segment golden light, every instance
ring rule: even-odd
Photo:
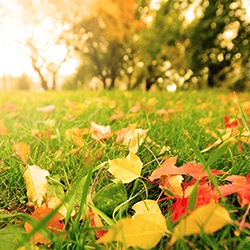
[[[32,33],[32,23],[29,25],[25,24],[23,19],[22,12],[20,7],[15,0],[0,0],[0,5],[2,10],[2,14],[0,26],[0,77],[10,76],[14,77],[18,77],[24,73],[28,75],[34,79],[36,75],[32,66],[30,57],[28,56],[28,52],[24,45],[26,37],[27,39],[28,33]],[[40,46],[44,46],[44,51],[46,51],[52,62],[56,62],[62,59],[63,55],[65,55],[66,47],[62,45],[54,46],[46,44],[46,39],[50,41],[49,35],[44,29],[44,25],[48,25],[46,26],[49,27],[50,23],[42,23],[40,29],[36,27],[35,39],[40,42]],[[78,63],[77,59],[71,58],[64,63],[60,69],[58,73],[63,76],[72,75],[70,74],[74,73]]]

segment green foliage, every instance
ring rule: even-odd
[[[195,19],[188,29],[188,33],[187,36],[190,41],[187,49],[188,61],[189,59],[191,69],[198,75],[204,76],[208,78],[207,83],[209,87],[221,86],[226,83],[229,87],[234,88],[243,89],[247,87],[247,78],[249,78],[249,73],[244,71],[250,66],[249,57],[249,42],[247,38],[250,34],[249,27],[249,22],[246,16],[246,11],[242,5],[242,1],[240,0],[234,2],[225,0],[216,1],[214,0],[203,1],[201,7],[203,10],[203,15],[199,18]],[[241,79],[244,79],[243,86],[237,86],[237,82],[241,82]]]

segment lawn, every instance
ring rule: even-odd
[[[0,93],[0,176],[1,180],[0,205],[0,249],[85,249],[141,249],[250,249],[250,228],[248,211],[250,206],[249,143],[250,93],[233,93],[208,90],[200,92],[132,92],[108,91],[46,92],[42,93],[22,92]],[[35,185],[41,181],[46,187],[45,192]],[[37,166],[34,176],[30,166]],[[29,186],[27,182],[33,182],[33,186]]]

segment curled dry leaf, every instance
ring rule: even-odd
[[[23,176],[26,184],[27,195],[29,200],[30,201],[34,203],[40,208],[44,200],[48,190],[48,183],[46,177],[50,175],[48,171],[37,166],[33,165],[34,166],[28,166]]]

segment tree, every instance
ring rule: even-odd
[[[249,45],[250,27],[246,17],[246,12],[242,5],[242,1],[240,0],[235,1],[221,0],[203,0],[201,6],[204,10],[203,15],[195,20],[188,31],[190,42],[187,48],[187,57],[189,60],[190,66],[196,75],[207,76],[207,83],[209,87],[219,86],[224,83],[228,76],[237,67],[241,72],[250,67],[249,54],[250,56]],[[247,76],[241,73],[239,77],[234,78],[234,82],[236,82]]]
[[[67,24],[69,28],[67,33],[66,31],[61,39],[67,42],[68,45],[73,46],[82,59],[82,60],[90,62],[87,63],[89,70],[93,76],[98,76],[102,81],[105,89],[114,89],[117,78],[121,76],[121,71],[123,63],[123,57],[126,52],[127,46],[133,35],[139,27],[139,22],[136,18],[135,12],[136,12],[135,0],[124,1],[126,0],[94,0],[96,1],[80,3],[79,2],[78,9],[68,7],[66,15],[61,14],[61,21]],[[61,8],[58,1],[54,0],[53,3],[59,8]],[[79,1],[78,0],[72,1],[73,7],[75,1]],[[83,63],[84,67],[86,67],[86,63]],[[76,13],[75,15],[69,14],[70,13]],[[83,5],[85,11],[83,11]]]
[[[51,4],[45,0],[37,1],[19,0],[19,4],[23,9],[23,25],[26,32],[26,35],[22,37],[22,46],[26,48],[27,54],[30,57],[32,66],[34,70],[38,75],[41,83],[41,87],[45,90],[49,90],[49,79],[51,75],[52,81],[52,89],[56,89],[56,81],[57,75],[63,63],[67,61],[72,56],[72,52],[71,47],[66,47],[64,43],[58,39],[64,31],[63,23],[58,22],[52,14],[53,9]],[[36,11],[39,9],[39,12]]]
[[[140,53],[140,60],[144,67],[142,67],[142,71],[145,76],[146,90],[148,90],[154,85],[168,78],[168,74],[184,74],[186,67],[184,63],[185,47],[185,38],[184,34],[185,24],[185,18],[184,14],[189,5],[187,1],[180,2],[171,0],[165,2],[161,2],[160,8],[153,15],[153,21],[148,24],[147,28],[142,30],[139,43]]]

